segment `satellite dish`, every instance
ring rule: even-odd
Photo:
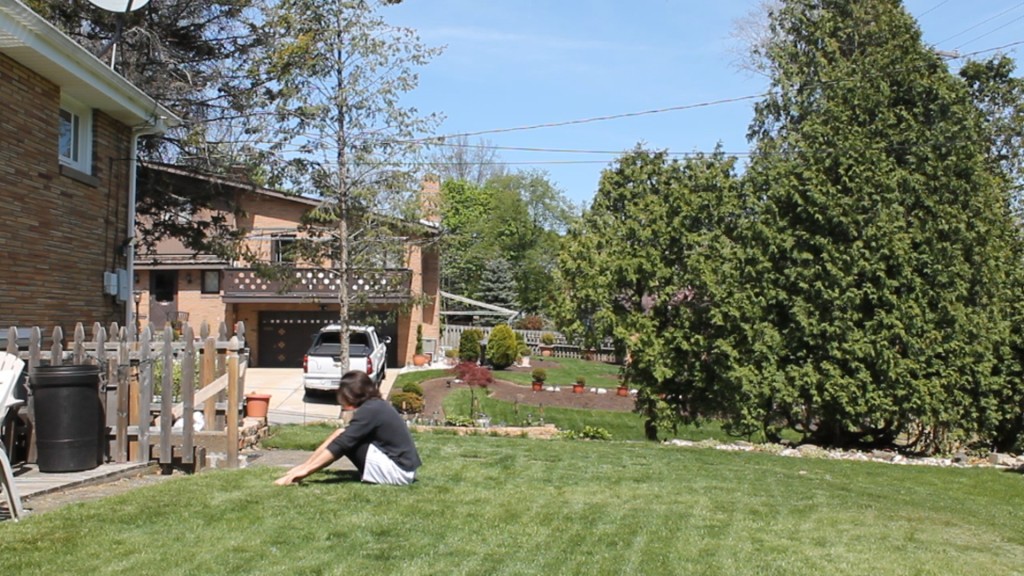
[[[104,10],[114,12],[124,13],[136,10],[141,8],[148,4],[149,0],[89,0],[90,3]]]

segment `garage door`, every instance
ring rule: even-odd
[[[302,367],[303,357],[309,347],[316,332],[324,326],[337,321],[337,314],[329,311],[287,312],[265,311],[259,313],[259,330],[258,359],[260,367]]]
[[[301,367],[303,358],[312,342],[313,337],[319,329],[326,325],[337,322],[337,312],[329,311],[264,311],[259,313],[259,324],[258,361],[260,367]],[[389,366],[396,366],[398,361],[397,350],[397,324],[385,314],[363,313],[358,319],[354,319],[354,323],[375,325],[380,337],[391,337],[392,342],[388,347],[387,362]]]

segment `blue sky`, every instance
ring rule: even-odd
[[[383,14],[390,22],[416,29],[427,45],[447,47],[444,53],[420,71],[420,86],[407,100],[423,112],[438,112],[446,116],[438,134],[454,134],[554,123],[685,106],[757,95],[767,89],[766,79],[736,67],[740,45],[732,36],[737,19],[745,17],[760,3],[756,0],[405,0],[401,5],[385,9]],[[545,170],[555,185],[573,202],[590,204],[602,171],[619,153],[641,142],[651,147],[681,153],[711,150],[720,142],[726,152],[747,152],[746,132],[755,100],[742,101],[633,117],[532,130],[502,132],[470,137],[473,142],[482,137],[494,146],[596,151],[601,153],[580,153],[498,150],[510,168]],[[906,0],[905,6],[918,21],[928,45],[963,54],[1024,41],[1024,0]],[[1002,51],[1019,58],[1024,44]]]

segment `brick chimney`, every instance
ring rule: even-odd
[[[420,205],[422,212],[422,219],[427,222],[435,224],[440,224],[441,219],[440,208],[440,185],[438,177],[433,175],[424,176],[421,186],[420,197]]]

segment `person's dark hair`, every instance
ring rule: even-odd
[[[380,392],[369,376],[365,372],[353,370],[346,373],[342,376],[337,394],[337,399],[340,405],[344,407],[348,405],[358,407],[371,398],[380,398]]]

